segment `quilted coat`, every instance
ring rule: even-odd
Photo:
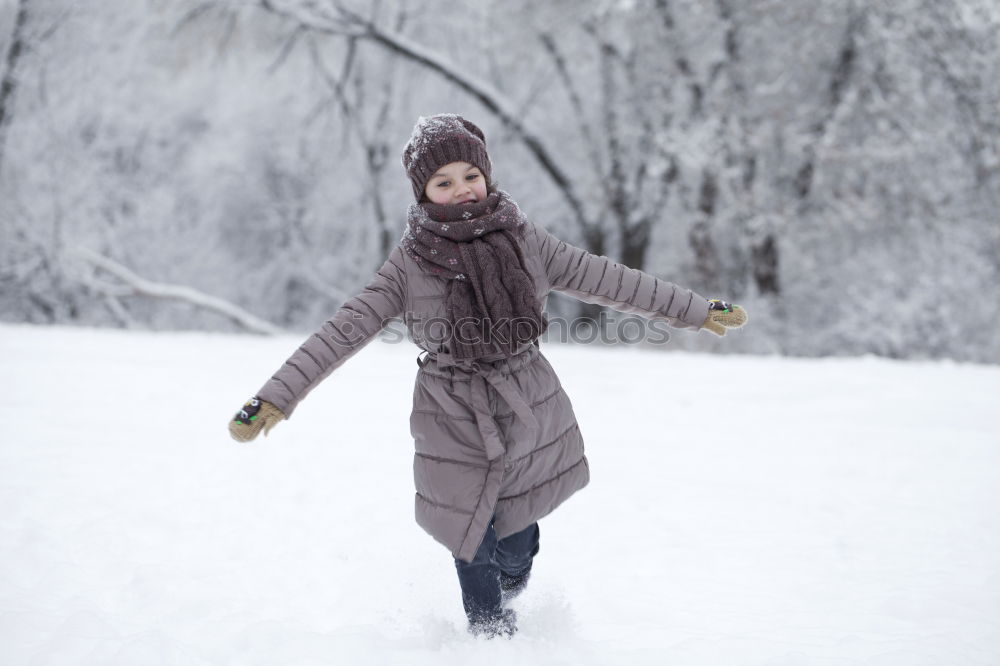
[[[589,467],[572,405],[553,369],[536,344],[525,344],[514,357],[490,356],[476,362],[458,362],[448,354],[445,303],[446,281],[426,273],[398,246],[361,293],[347,301],[320,329],[303,343],[257,394],[290,417],[299,401],[322,380],[374,338],[388,320],[402,316],[415,343],[424,350],[419,356],[410,424],[415,446],[414,465],[416,522],[448,548],[456,558],[471,562],[492,517],[499,539],[519,531],[550,512],[589,481]],[[675,327],[699,329],[708,315],[708,300],[691,291],[561,241],[539,227],[528,222],[522,249],[542,305],[552,289],[590,303],[605,305],[622,312],[662,320]]]

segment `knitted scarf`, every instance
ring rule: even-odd
[[[451,328],[450,351],[455,359],[476,359],[499,353],[510,357],[522,343],[531,343],[544,332],[546,325],[532,279],[527,270],[520,242],[528,228],[525,219],[515,202],[505,192],[496,192],[480,202],[465,204],[414,203],[408,210],[407,228],[401,241],[404,250],[428,273],[448,280],[446,307]]]

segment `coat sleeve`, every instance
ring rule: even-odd
[[[624,313],[639,315],[648,319],[665,319],[670,326],[681,328],[700,329],[708,316],[709,306],[707,299],[692,291],[613,261],[607,257],[595,255],[561,240],[533,224],[538,243],[539,255],[551,289],[564,293],[585,302],[603,305]]]
[[[405,301],[406,285],[401,248],[397,246],[363,291],[345,302],[338,311],[299,347],[257,393],[260,398],[275,405],[288,418],[302,399],[327,376],[370,342],[389,320],[402,314]]]

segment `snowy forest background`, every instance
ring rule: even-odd
[[[533,220],[565,240],[709,295],[737,301],[752,313],[748,331],[717,341],[708,336],[675,336],[676,347],[803,355],[876,354],[1000,363],[1000,338],[991,327],[1000,312],[1000,4],[995,0],[753,0],[578,0],[479,2],[356,2],[328,0],[0,0],[0,321],[163,329],[311,331],[367,282],[401,232],[411,193],[398,159],[417,116],[456,111],[484,127],[498,180]],[[555,297],[549,307],[567,315],[594,312]]]

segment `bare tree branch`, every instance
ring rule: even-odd
[[[285,61],[293,50],[300,37],[306,33],[306,29],[300,25],[294,29],[283,43],[281,49],[273,62],[268,66],[267,70],[269,74],[274,73]]]
[[[383,127],[390,112],[393,95],[393,79],[392,72],[387,76],[382,77],[382,92],[381,101],[372,132],[365,126],[366,114],[362,112],[360,99],[349,100],[345,84],[351,75],[357,47],[357,38],[348,38],[348,52],[339,78],[332,74],[324,61],[315,38],[309,40],[310,55],[314,64],[332,91],[334,98],[338,103],[346,125],[351,129],[361,145],[364,155],[369,188],[365,198],[372,204],[379,235],[379,246],[384,255],[389,253],[394,240],[384,200],[384,190],[382,180],[387,161],[388,148],[378,129]],[[363,91],[361,87],[368,79],[362,75],[357,75],[358,99]]]
[[[546,51],[551,57],[571,103],[581,136],[583,137],[589,158],[598,173],[603,173],[604,169],[603,161],[594,132],[585,114],[585,106],[569,71],[566,60],[550,32],[539,33],[539,39]],[[599,179],[601,187],[607,188],[607,184],[604,179]]]
[[[213,8],[213,2],[205,1],[189,10],[179,19],[171,30],[171,35],[175,36],[185,27]]]
[[[331,15],[325,8],[319,7],[313,2],[299,3],[298,8],[290,8],[276,4],[274,0],[259,0],[261,7],[269,12],[289,19],[310,29],[328,34],[342,36],[363,36],[365,30],[357,25],[357,15],[349,12],[337,3],[336,8],[341,12],[342,16]]]
[[[272,324],[249,313],[235,304],[188,287],[154,282],[144,279],[125,267],[104,256],[85,248],[77,248],[73,253],[90,264],[120,279],[125,284],[121,287],[99,282],[91,279],[89,285],[110,296],[134,295],[165,299],[178,300],[219,314],[231,320],[252,332],[271,335],[284,333],[283,329]]]
[[[277,8],[272,0],[260,0],[264,9],[287,17],[317,31],[340,36],[353,36],[369,40],[440,75],[477,100],[492,113],[523,143],[556,185],[586,236],[593,235],[594,230],[585,212],[585,208],[568,176],[560,167],[556,159],[538,133],[532,129],[521,119],[515,104],[486,82],[475,79],[455,68],[442,56],[416,43],[394,30],[384,30],[370,20],[349,9],[341,2],[331,2],[338,14],[332,15],[312,5],[309,12]]]

